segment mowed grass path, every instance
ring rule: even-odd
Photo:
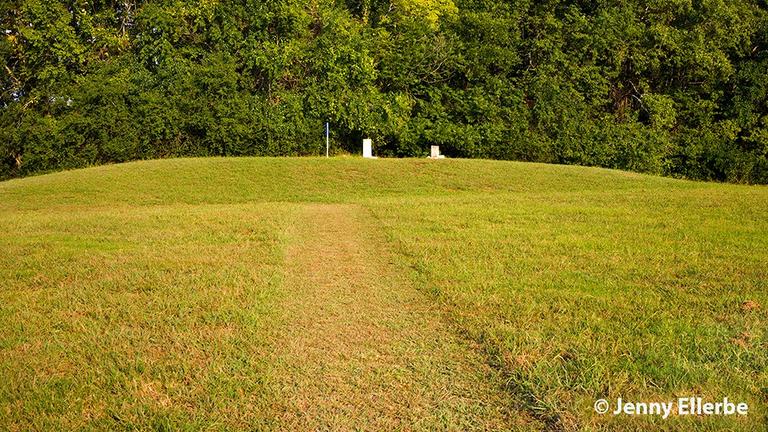
[[[253,429],[670,430],[758,430],[768,423],[768,312],[768,188],[697,183],[598,169],[501,162],[456,160],[185,159],[107,166],[0,183],[0,429]],[[748,417],[659,419],[597,416],[591,407],[596,398],[663,401],[682,395],[750,402]]]
[[[281,407],[277,413],[282,427],[292,430],[435,430],[454,429],[502,430],[512,425],[531,425],[526,412],[516,412],[497,384],[499,378],[484,362],[479,353],[450,331],[437,308],[415,289],[401,269],[393,265],[392,252],[381,246],[383,241],[361,206],[338,204],[307,204],[301,206],[286,254],[285,299],[281,306],[286,318],[277,332],[278,353],[275,374]]]

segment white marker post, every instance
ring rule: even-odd
[[[440,151],[439,146],[432,145],[431,148],[431,157],[432,159],[436,159],[439,158],[440,154]]]
[[[363,142],[363,157],[366,158],[373,158],[372,151],[372,140],[370,139],[364,139]]]
[[[430,158],[433,159],[444,159],[445,157],[446,156],[440,154],[440,150],[439,146],[432,145],[431,148]]]

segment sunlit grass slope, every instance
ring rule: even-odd
[[[458,160],[186,159],[130,163],[0,182],[0,428],[204,428],[279,428],[279,396],[269,384],[274,370],[269,354],[280,339],[279,321],[287,231],[296,221],[297,208],[307,203],[344,203],[361,207],[397,255],[394,263],[433,303],[453,331],[472,342],[498,374],[496,385],[508,394],[510,403],[530,416],[530,430],[544,426],[555,430],[602,429],[756,429],[768,423],[768,188],[698,183],[600,169],[503,162]],[[597,398],[660,401],[683,396],[749,402],[748,417],[659,419],[597,416],[591,406]]]

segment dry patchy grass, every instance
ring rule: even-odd
[[[87,169],[0,183],[0,428],[13,430],[98,429],[386,429],[715,430],[756,430],[768,423],[768,343],[767,338],[768,189],[681,181],[598,169],[484,161],[269,159],[244,158],[153,161]],[[687,395],[748,401],[751,408],[747,418],[657,419],[595,416],[592,401],[619,397],[649,401]]]

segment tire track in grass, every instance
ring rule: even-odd
[[[481,356],[446,327],[438,311],[414,288],[392,262],[391,256],[361,207],[352,205],[308,204],[301,207],[299,217],[291,233],[285,261],[285,320],[279,334],[273,380],[278,400],[275,407],[279,428],[291,430],[496,430],[531,429],[531,419],[516,411]]]

